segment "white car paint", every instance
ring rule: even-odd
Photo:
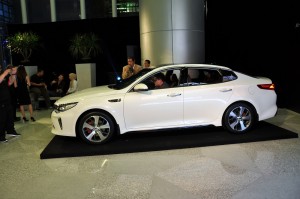
[[[274,117],[277,111],[276,100],[277,96],[274,90],[267,90],[258,88],[256,84],[267,84],[272,83],[270,79],[266,78],[255,78],[233,71],[238,77],[236,80],[215,84],[192,86],[181,86],[173,88],[162,89],[143,91],[132,91],[133,87],[152,75],[164,69],[175,69],[183,67],[200,68],[219,69],[230,70],[229,68],[220,66],[199,64],[181,64],[156,68],[143,76],[137,79],[125,88],[118,90],[112,89],[107,86],[101,86],[80,91],[62,98],[55,102],[56,107],[65,104],[77,102],[77,105],[69,110],[61,112],[56,110],[52,112],[51,117],[53,125],[52,134],[67,136],[76,136],[76,125],[83,114],[90,110],[100,110],[106,112],[111,116],[118,126],[121,134],[131,131],[135,131],[159,129],[178,127],[209,125],[221,126],[224,112],[231,104],[241,101],[251,103],[256,110],[258,115],[258,120],[262,120]]]

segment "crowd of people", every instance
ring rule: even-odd
[[[49,83],[46,82],[44,78],[45,72],[43,69],[39,68],[36,73],[31,76],[28,75],[24,66],[16,66],[8,65],[4,71],[0,65],[0,142],[7,142],[6,135],[17,136],[21,136],[16,131],[13,123],[21,120],[25,123],[30,121],[35,123],[34,111],[42,109],[39,106],[39,97],[43,96],[45,103],[45,109],[52,109],[51,104],[50,97],[62,97],[76,92],[78,89],[77,75],[74,73],[68,73],[69,81],[65,81],[65,77],[63,73],[55,74]],[[136,74],[145,68],[152,68],[150,60],[146,59],[143,66],[136,64],[134,57],[128,57],[127,61],[127,65],[123,67],[122,74],[122,78],[125,79],[130,77]],[[168,86],[162,73],[155,76],[155,87],[163,87]],[[29,113],[29,117],[26,117],[25,109],[26,105]],[[21,114],[21,118],[17,116],[18,108]]]
[[[61,97],[68,95],[77,91],[77,77],[75,73],[70,73],[69,78],[70,82],[65,81],[64,74],[55,75],[50,83],[47,83],[44,79],[44,69],[38,69],[37,73],[29,77],[24,66],[16,66],[8,65],[4,70],[0,65],[0,142],[7,142],[6,135],[15,136],[21,136],[16,131],[13,123],[21,120],[25,123],[30,121],[35,123],[34,110],[40,110],[38,98],[42,95],[45,101],[46,109],[52,108],[51,106],[50,97]],[[29,119],[27,119],[25,111],[25,106],[28,106]],[[21,114],[21,118],[17,116],[18,107]],[[33,105],[35,102],[35,108]]]
[[[178,81],[179,81],[176,74],[175,73],[174,75],[172,70],[168,71],[167,70],[166,74],[162,73],[155,74],[152,78],[151,76],[151,84],[153,84],[153,87],[155,89],[160,89],[172,87],[176,87],[178,85]],[[128,57],[127,61],[127,65],[124,66],[122,72],[122,79],[126,79],[140,72],[141,70],[149,68],[153,68],[155,67],[151,66],[151,63],[149,59],[144,60],[144,64],[145,65],[141,66],[135,63],[135,59],[132,57]],[[152,86],[150,86],[151,87],[152,89]]]
[[[0,142],[7,142],[6,135],[17,136],[21,135],[17,133],[14,127],[14,110],[13,106],[14,106],[10,89],[11,86],[14,86],[16,79],[17,67],[9,66],[3,72],[1,68],[0,75]]]

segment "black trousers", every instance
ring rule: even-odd
[[[30,89],[30,92],[33,93],[34,100],[35,106],[36,104],[38,109],[38,104],[39,104],[38,100],[39,96],[43,96],[45,100],[47,110],[51,105],[50,99],[47,89],[44,87],[34,87]]]
[[[12,133],[15,131],[14,124],[13,108],[12,107],[11,102],[7,102],[9,103],[0,103],[0,139],[4,139],[6,134],[5,134],[6,132],[11,133]]]
[[[12,103],[11,101],[13,110],[13,114],[14,120],[17,116],[16,117],[17,107],[17,103],[18,105],[17,100],[17,90],[13,85],[11,86],[10,87],[10,91],[11,97]]]

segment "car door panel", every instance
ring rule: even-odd
[[[226,86],[222,86],[222,83],[218,84],[202,85],[194,86],[190,86],[184,87],[184,120],[185,124],[205,124],[215,120],[223,114],[223,110],[227,107],[227,103],[230,98],[232,94],[232,88]]]
[[[151,128],[166,128],[170,127],[179,126],[183,124],[183,87],[175,87],[177,88],[158,89],[140,92],[130,92],[125,95],[124,102],[124,118],[127,130],[133,130]]]

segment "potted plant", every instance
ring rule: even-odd
[[[96,34],[92,33],[86,33],[82,34],[78,33],[71,39],[71,44],[69,48],[70,51],[74,58],[80,60],[85,61],[85,63],[79,63],[75,64],[77,76],[78,86],[78,90],[82,90],[88,88],[96,86],[96,63],[86,63],[86,61],[98,55],[101,51],[100,45],[99,44],[100,40],[98,36]]]
[[[98,36],[94,33],[82,33],[84,34],[77,33],[71,40],[71,44],[69,48],[70,51],[74,58],[84,60],[89,60],[94,57],[98,55],[101,51],[101,49],[99,43],[100,40]]]
[[[17,54],[21,54],[23,58],[24,59],[20,62],[26,63],[30,61],[31,60],[29,60],[32,54],[33,50],[34,50],[38,47],[40,39],[40,38],[36,33],[30,32],[25,32],[23,33],[19,32],[7,38],[8,42],[8,47],[10,47],[11,51]]]

